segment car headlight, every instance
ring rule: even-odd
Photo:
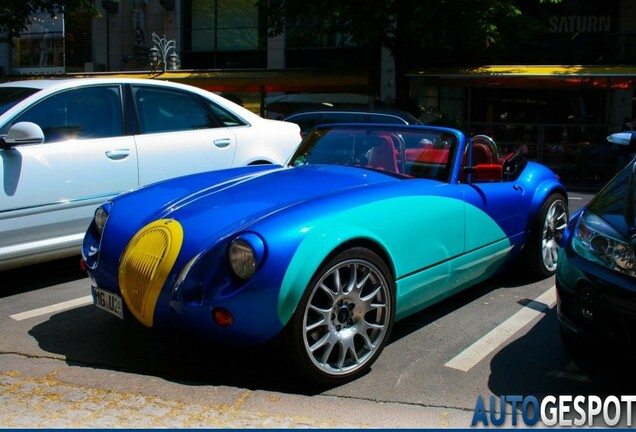
[[[255,273],[263,259],[265,250],[264,245],[260,237],[252,233],[246,233],[233,240],[230,245],[228,252],[228,258],[230,266],[234,274],[239,278],[245,281],[250,279]]]
[[[98,234],[101,237],[102,234],[109,215],[108,211],[103,207],[99,207],[95,212],[93,220]]]
[[[636,255],[633,247],[629,242],[625,240],[621,234],[603,219],[590,212],[584,212],[578,220],[572,240],[572,245],[575,252],[582,257],[603,266],[630,276],[636,276]]]

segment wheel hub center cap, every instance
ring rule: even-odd
[[[336,323],[339,324],[345,324],[350,320],[351,316],[351,312],[346,304],[343,304],[338,307],[336,314]]]

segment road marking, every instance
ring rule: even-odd
[[[87,296],[64,302],[16,314],[9,316],[17,321],[19,321],[43,315],[70,309],[94,303],[91,295]]]
[[[469,370],[504,343],[508,339],[537,317],[553,307],[556,302],[556,288],[553,286],[527,305],[521,310],[512,316],[466,349],[444,365],[448,367],[466,372]]]

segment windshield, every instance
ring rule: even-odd
[[[40,90],[32,88],[16,87],[0,87],[0,115],[4,114],[5,112],[18,103],[31,95],[39,91]]]
[[[413,129],[384,127],[349,127],[332,126],[315,129],[304,139],[291,159],[290,165],[295,166],[311,164],[329,164],[346,165],[387,172],[410,177],[434,179],[447,182],[451,172],[451,167],[458,145],[458,137],[445,131],[420,128]]]
[[[634,161],[632,161],[611,180],[594,198],[588,206],[589,210],[609,223],[615,228],[624,233],[629,233],[630,224],[633,227],[636,221],[633,219],[635,211],[633,198],[628,204],[627,199],[627,191],[633,165]],[[626,216],[631,214],[629,222],[625,220]],[[630,208],[626,207],[629,204]]]

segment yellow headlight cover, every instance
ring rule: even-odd
[[[162,288],[169,273],[177,258],[183,242],[183,229],[180,223],[173,219],[162,219],[153,222],[142,228],[129,242],[123,254],[119,268],[119,283],[122,295],[128,308],[138,321],[148,327],[152,327],[155,307]]]

